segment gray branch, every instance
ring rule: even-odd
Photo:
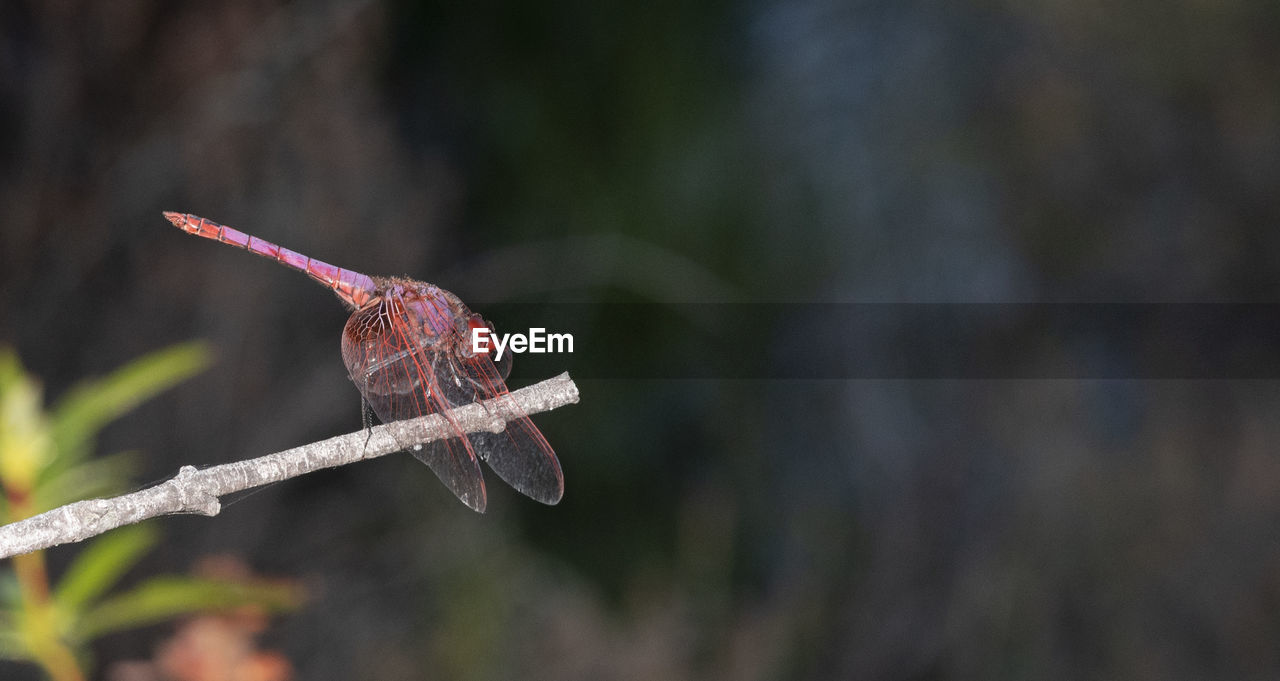
[[[189,513],[214,516],[222,509],[218,497],[305,474],[324,468],[335,467],[400,451],[407,447],[456,435],[442,415],[434,415],[386,424],[253,459],[201,469],[183,465],[176,477],[153,487],[117,497],[77,502],[0,527],[0,558],[82,540],[125,525],[163,515]],[[465,432],[502,432],[507,421],[522,414],[535,414],[578,402],[578,389],[567,373],[485,402],[458,407],[448,413]]]

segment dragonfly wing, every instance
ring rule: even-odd
[[[353,381],[376,415],[385,423],[439,412],[449,420],[457,437],[406,448],[417,458],[429,466],[441,481],[466,505],[482,513],[488,504],[482,473],[472,445],[459,426],[445,413],[453,405],[446,401],[438,380],[436,354],[417,345],[396,323],[396,315],[382,311],[388,306],[384,303],[369,306],[352,314],[343,335],[343,357]]]
[[[539,502],[550,505],[557,504],[563,496],[564,486],[563,474],[554,452],[536,427],[527,416],[509,422],[502,433],[475,433],[470,436],[474,449],[494,472],[508,484],[523,494]]]
[[[563,496],[564,484],[561,468],[553,450],[539,430],[526,415],[522,415],[507,422],[505,431],[497,433],[480,432],[469,435],[473,450],[509,485],[532,499],[551,505],[558,503]],[[440,367],[449,379],[442,382],[446,399],[456,404],[492,399],[511,400],[509,392],[498,369],[486,355],[477,355],[469,358],[453,358],[448,367]],[[504,409],[508,414],[521,411],[512,403]]]
[[[451,438],[409,448],[414,457],[426,464],[449,489],[466,505],[476,511],[482,513],[486,510],[487,496],[481,471],[476,461],[470,442],[467,438]]]

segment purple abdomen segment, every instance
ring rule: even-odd
[[[377,295],[375,282],[368,276],[307,257],[291,250],[195,215],[165,211],[164,215],[172,224],[189,233],[222,242],[274,260],[290,268],[304,272],[333,291],[343,301],[356,308],[362,307]]]

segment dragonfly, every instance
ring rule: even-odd
[[[530,498],[552,506],[560,501],[564,488],[563,474],[555,453],[531,419],[510,405],[518,415],[501,433],[465,433],[448,412],[452,408],[509,394],[505,381],[511,369],[511,352],[496,361],[491,343],[487,352],[475,352],[472,343],[473,329],[494,327],[470,309],[455,295],[437,286],[407,278],[370,276],[313,259],[286,248],[192,214],[165,212],[163,216],[183,231],[249,251],[306,274],[333,291],[352,312],[342,331],[341,353],[350,377],[370,409],[385,423],[437,413],[442,415],[454,431],[453,437],[410,449],[466,506],[483,513],[488,502],[480,459],[506,483]]]

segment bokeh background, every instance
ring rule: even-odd
[[[688,3],[180,2],[71,0],[0,5],[0,341],[16,348],[51,396],[146,352],[197,337],[211,341],[218,365],[112,426],[100,447],[142,452],[147,483],[187,465],[235,461],[361,428],[359,401],[338,356],[344,309],[305,276],[172,229],[159,211],[195,212],[332,263],[373,274],[405,274],[447,287],[484,314],[490,305],[631,305],[640,314],[688,302],[718,314],[751,315],[752,303],[792,305],[809,329],[815,302],[1273,302],[1280,283],[1280,4],[1258,0],[1103,3],[784,0]],[[274,620],[262,643],[287,655],[300,679],[884,679],[1277,678],[1280,667],[1280,385],[1266,380],[951,380],[765,379],[770,361],[826,363],[787,327],[729,341],[760,348],[762,378],[719,378],[662,360],[717,349],[702,315],[620,327],[603,312],[560,369],[577,367],[583,403],[536,418],[566,469],[567,493],[559,507],[541,507],[491,480],[489,514],[473,514],[409,457],[390,457],[290,481],[238,499],[218,517],[164,519],[165,542],[143,571],[184,571],[206,555],[236,555],[259,573],[302,580],[311,594],[305,610]],[[104,639],[95,649],[103,679],[114,662],[150,657],[168,625]],[[642,357],[655,377],[609,376],[608,357]],[[516,361],[513,386],[545,379]],[[29,667],[3,666],[3,678],[38,678]],[[51,551],[55,567],[77,548]]]

